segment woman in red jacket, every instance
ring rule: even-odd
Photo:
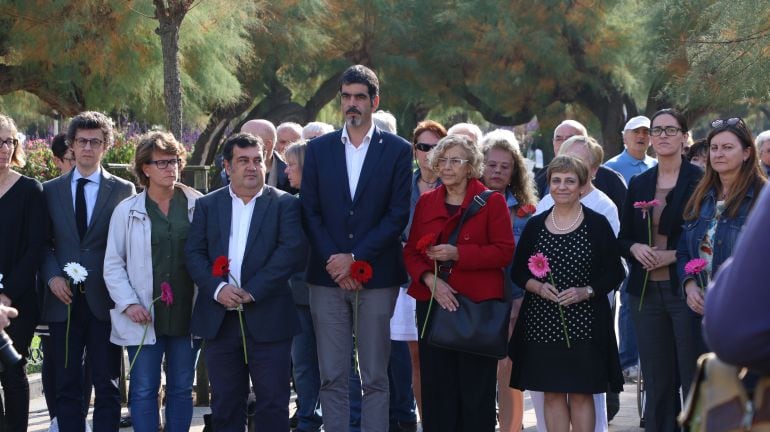
[[[417,300],[418,331],[422,329],[427,316],[432,287],[435,282],[434,306],[455,312],[458,306],[457,293],[475,301],[503,298],[504,268],[512,259],[514,242],[508,208],[502,194],[492,194],[477,214],[465,220],[454,245],[447,244],[447,240],[475,196],[487,189],[478,179],[482,176],[483,157],[479,149],[466,137],[451,135],[442,139],[430,155],[431,165],[441,179],[442,186],[421,196],[416,206],[410,233],[404,252],[407,269],[412,279],[408,293]],[[496,359],[434,347],[420,338],[421,383],[423,394],[423,428],[424,432],[481,431],[495,431]],[[434,261],[455,261],[447,281],[437,278],[434,272]],[[418,250],[418,242],[427,235],[437,235],[436,239],[426,251]]]

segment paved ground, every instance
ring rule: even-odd
[[[621,407],[620,411],[610,425],[609,432],[631,432],[644,431],[639,427],[639,417],[637,413],[636,394],[636,384],[626,384],[625,390],[621,395]],[[49,421],[45,403],[39,383],[39,374],[31,375],[31,394],[29,432],[48,431]],[[524,426],[526,432],[536,432],[535,416],[529,396],[525,394],[525,403]],[[195,407],[191,430],[191,432],[199,432],[203,430],[203,423],[202,416],[210,411],[208,407]],[[122,432],[132,431],[131,427],[122,430]],[[127,413],[125,407],[123,413]],[[88,420],[91,421],[91,415]]]

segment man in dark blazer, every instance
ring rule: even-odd
[[[371,432],[388,431],[388,408],[389,400],[387,366],[390,349],[390,321],[399,287],[407,281],[399,236],[408,221],[411,190],[411,147],[404,139],[374,127],[371,114],[379,105],[379,82],[373,71],[359,64],[345,70],[340,81],[340,102],[345,121],[343,129],[315,139],[309,143],[305,158],[300,197],[306,234],[311,244],[311,255],[307,272],[311,309],[317,340],[321,381],[321,399],[325,431],[348,432],[349,403],[348,398],[348,377],[351,365],[352,335],[356,335],[356,346],[362,381],[363,397],[361,429]],[[372,279],[362,285],[350,276],[350,266],[355,261],[364,261],[372,266]]]
[[[69,432],[84,431],[82,360],[85,349],[90,363],[95,394],[94,430],[117,430],[120,417],[120,400],[117,382],[120,372],[121,348],[110,343],[110,311],[113,307],[102,276],[108,228],[112,212],[118,203],[135,193],[134,185],[109,173],[101,167],[102,156],[113,143],[112,121],[106,115],[96,112],[83,112],[72,119],[67,132],[67,142],[74,154],[76,167],[69,173],[44,183],[43,187],[50,217],[49,243],[41,269],[41,275],[49,288],[44,294],[42,320],[49,323],[56,380],[56,411],[59,430]],[[80,288],[68,283],[62,267],[72,262],[82,265],[89,272],[85,282]],[[69,340],[67,349],[68,304],[70,317]],[[65,369],[65,353],[69,354]]]
[[[212,390],[212,428],[218,432],[234,431],[243,432],[246,420],[245,407],[250,374],[256,397],[256,422],[262,431],[289,431],[288,417],[291,339],[301,329],[287,279],[306,262],[304,238],[301,229],[300,205],[296,197],[264,184],[264,152],[261,140],[250,134],[238,133],[224,143],[224,165],[231,179],[230,185],[213,192],[197,201],[186,245],[187,268],[200,290],[193,309],[191,332],[206,339],[205,353]],[[229,275],[219,277],[212,275],[212,266],[216,259],[223,256],[229,260]],[[242,308],[247,357],[245,358],[238,308]]]
[[[265,156],[265,184],[272,186],[294,195],[299,191],[291,187],[286,171],[286,163],[282,158],[281,154],[275,151],[275,144],[277,141],[277,130],[273,123],[267,120],[260,119],[248,121],[242,125],[241,132],[245,133],[249,133],[261,139],[264,146]]]

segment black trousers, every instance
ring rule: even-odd
[[[6,430],[10,432],[27,431],[30,395],[28,378],[26,372],[26,365],[29,354],[29,347],[34,334],[35,323],[37,319],[37,307],[34,301],[25,301],[13,306],[19,309],[20,316],[12,320],[10,326],[5,330],[13,342],[13,346],[23,357],[22,361],[12,366],[4,366],[4,370],[0,374],[0,378],[5,396],[4,400],[0,399],[0,418],[5,417]]]
[[[422,401],[422,423],[424,432],[494,432],[496,423],[496,412],[495,405],[497,380],[496,376],[497,364],[496,359],[434,347],[421,338],[419,344],[421,369]],[[428,308],[428,302],[417,301],[417,310],[418,332],[421,332]],[[433,308],[441,307],[434,301]]]

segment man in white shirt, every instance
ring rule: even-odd
[[[287,279],[305,263],[305,244],[301,229],[299,202],[296,197],[265,184],[265,153],[260,139],[250,134],[240,133],[229,138],[223,146],[224,165],[231,179],[231,184],[197,200],[185,250],[188,269],[199,290],[192,314],[191,333],[206,340],[205,354],[212,390],[212,424],[214,431],[244,431],[245,412],[250,376],[256,400],[255,422],[266,430],[289,432],[288,418],[291,339],[301,329]],[[229,271],[211,271],[218,258],[229,261]]]

